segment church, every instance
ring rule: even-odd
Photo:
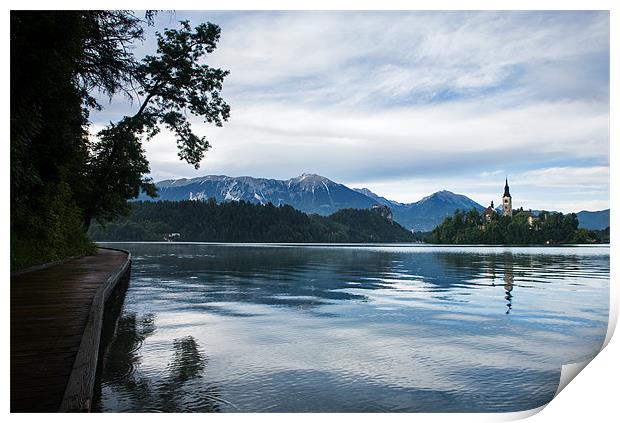
[[[510,192],[507,177],[504,189],[504,193],[502,197],[502,215],[505,216],[512,217],[513,213],[512,202],[512,198]],[[516,211],[520,214],[526,217],[529,226],[534,226],[534,222],[537,220],[537,216],[533,213],[531,209],[528,211],[524,211],[522,207]],[[492,201],[490,206],[486,208],[483,214],[486,221],[490,221],[496,212],[493,201]]]
[[[508,182],[506,177],[506,181],[504,189],[504,193],[502,199],[503,216],[512,216],[512,199],[510,194]]]
[[[506,181],[504,189],[504,193],[502,197],[502,210],[503,216],[512,216],[512,198],[510,194],[508,182],[506,177]],[[487,221],[490,221],[495,212],[493,200],[490,206],[486,208],[484,212],[484,216]]]

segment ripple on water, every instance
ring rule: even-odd
[[[607,325],[609,296],[609,249],[558,248],[457,248],[408,246],[284,247],[131,244],[127,246],[134,258],[131,281],[113,342],[105,355],[98,409],[105,411],[394,411],[516,411],[536,407],[550,400],[557,388],[561,364],[596,353],[602,343]]]

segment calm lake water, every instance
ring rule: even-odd
[[[132,275],[117,330],[105,358],[96,408],[102,411],[340,412],[375,412],[518,411],[537,407],[551,400],[558,386],[561,364],[587,359],[598,352],[605,337],[608,319],[610,258],[608,246],[542,248],[401,246],[307,246],[168,244],[109,244],[133,252]]]

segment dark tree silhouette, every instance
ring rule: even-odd
[[[94,217],[103,222],[128,212],[127,200],[137,196],[141,190],[152,196],[156,194],[152,181],[148,179],[149,165],[144,153],[143,142],[158,133],[162,125],[176,133],[179,157],[197,168],[210,145],[207,139],[194,133],[188,119],[189,115],[200,116],[205,122],[220,126],[229,117],[230,108],[219,94],[228,71],[204,65],[204,57],[216,49],[221,28],[208,22],[193,27],[182,21],[179,29],[169,29],[157,34],[157,51],[141,60],[134,57],[133,45],[144,38],[144,26],[152,23],[154,12],[147,12],[143,19],[129,11],[11,11],[11,265],[13,269],[86,252],[93,248],[85,233]],[[96,98],[97,93],[108,96],[123,93],[139,105],[137,113],[110,124],[99,133],[94,141],[87,136],[89,110],[103,108]]]
[[[131,75],[138,85],[136,92],[142,100],[140,107],[135,115],[124,118],[116,124],[112,124],[98,133],[99,141],[93,150],[89,179],[91,183],[88,195],[84,196],[84,223],[87,230],[93,218],[103,221],[112,219],[128,211],[126,200],[138,196],[141,190],[152,196],[157,192],[151,180],[143,176],[149,172],[149,166],[142,147],[142,140],[150,138],[158,133],[162,124],[176,134],[179,157],[197,168],[206,151],[210,146],[208,140],[195,134],[184,112],[203,117],[205,122],[219,126],[229,118],[230,108],[219,95],[224,79],[228,72],[199,63],[203,56],[214,51],[220,35],[220,28],[212,23],[201,24],[192,30],[188,22],[184,21],[180,30],[166,29],[163,34],[157,33],[158,43],[157,54],[147,56],[131,70]]]

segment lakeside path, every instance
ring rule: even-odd
[[[11,276],[11,331],[10,335],[11,367],[10,382],[11,412],[90,411],[105,302],[120,279],[128,273],[131,259],[130,254],[119,250],[98,249],[95,255],[76,258],[45,268]]]

